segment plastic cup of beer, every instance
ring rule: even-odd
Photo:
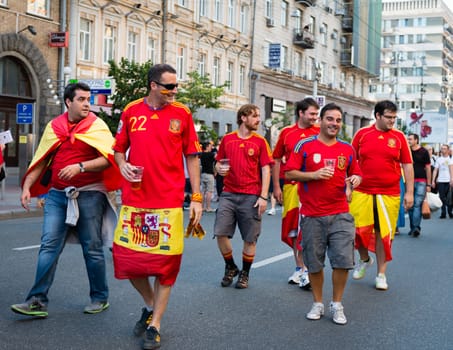
[[[226,158],[224,159],[219,160],[220,168],[223,171],[227,173],[230,169],[230,160]]]
[[[134,171],[133,169],[134,174],[133,178],[131,182],[131,188],[134,190],[140,190],[141,188],[143,173],[144,167],[142,166],[134,166]]]
[[[335,170],[336,163],[336,159],[324,159],[324,166],[332,170]]]

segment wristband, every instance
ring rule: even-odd
[[[203,202],[203,197],[201,193],[197,192],[195,193],[193,193],[191,197],[191,201],[201,203]]]
[[[262,200],[268,201],[268,199],[260,195],[259,198],[264,199]]]

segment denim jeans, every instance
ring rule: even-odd
[[[108,290],[103,245],[101,235],[102,217],[107,204],[106,196],[100,191],[85,191],[80,193],[77,199],[79,208],[79,217],[76,228],[82,248],[90,286],[90,297],[92,302],[108,300]],[[67,203],[68,200],[64,191],[50,190],[46,199],[44,210],[44,217],[41,240],[41,246],[39,251],[35,282],[26,299],[35,297],[44,303],[48,302],[47,294],[53,282],[59,257],[64,247],[68,233],[69,226],[65,224]]]
[[[421,221],[422,217],[421,212],[421,207],[426,195],[426,183],[422,182],[414,182],[414,203],[412,208],[408,210],[409,217],[410,221],[410,231],[412,232],[416,229],[421,230]]]
[[[450,183],[448,182],[444,183],[440,182],[437,185],[439,196],[442,202],[441,215],[442,216],[446,216],[447,209],[450,216],[452,215],[452,208],[449,204],[448,206],[449,201],[448,196],[450,194],[449,189],[450,191]]]

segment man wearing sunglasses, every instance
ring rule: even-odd
[[[175,101],[178,86],[175,68],[166,64],[157,64],[150,68],[148,75],[148,84],[149,94],[145,97],[128,104],[123,111],[119,125],[114,148],[116,161],[125,180],[122,189],[122,207],[114,238],[113,253],[115,277],[119,279],[128,279],[144,300],[141,317],[135,324],[134,333],[138,337],[144,335],[143,349],[155,349],[160,347],[160,323],[167,306],[171,290],[179,272],[183,249],[183,208],[185,180],[183,158],[185,157],[193,194],[189,210],[195,227],[199,223],[202,212],[202,196],[200,192],[200,172],[198,154],[201,150],[191,114],[187,107]],[[133,185],[136,167],[141,165],[144,169],[140,189]],[[156,277],[153,288],[148,278],[152,276]]]

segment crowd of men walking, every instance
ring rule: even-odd
[[[225,266],[224,276],[219,279],[222,287],[248,288],[264,213],[271,195],[282,207],[281,241],[293,250],[295,269],[291,271],[287,282],[311,291],[314,300],[305,318],[318,321],[324,314],[323,292],[325,257],[328,256],[332,269],[333,290],[329,306],[333,322],[342,325],[347,323],[342,300],[350,269],[353,279],[361,279],[376,259],[377,265],[375,287],[379,290],[388,290],[387,267],[392,258],[392,245],[401,208],[409,212],[411,236],[421,235],[421,205],[428,190],[437,188],[444,204],[440,218],[453,215],[447,192],[453,184],[452,162],[445,144],[431,171],[431,157],[419,144],[418,134],[405,135],[394,127],[398,108],[392,101],[379,101],[374,108],[375,123],[358,131],[350,144],[338,138],[343,124],[343,109],[332,102],[320,108],[315,100],[306,98],[296,103],[296,123],[282,129],[273,151],[258,131],[261,121],[260,109],[254,104],[244,104],[237,111],[237,129],[223,137],[215,152],[211,143],[199,144],[190,109],[175,100],[178,86],[176,71],[167,64],[156,64],[148,72],[148,95],[127,105],[122,113],[116,136],[112,136],[105,123],[90,112],[90,88],[82,83],[68,84],[63,95],[68,111],[49,122],[22,184],[21,203],[28,210],[31,197],[46,194],[42,235],[35,281],[25,301],[11,306],[12,311],[26,316],[47,317],[48,291],[52,284],[59,257],[69,236],[74,234],[82,246],[90,287],[90,302],[83,311],[89,314],[102,312],[109,307],[103,245],[112,246],[115,278],[128,280],[143,299],[140,319],[132,326],[134,335],[142,338],[143,350],[160,348],[161,322],[180,269],[184,238],[183,209],[185,197],[191,198],[186,204],[191,220],[190,228],[196,228],[204,212],[215,212],[214,235]],[[121,189],[122,203],[119,213],[112,208],[108,192]],[[235,258],[231,242],[238,227],[243,243],[241,255]],[[221,184],[216,210],[211,206],[216,184]],[[354,247],[359,251],[359,260],[355,262]],[[404,194],[400,190],[400,179],[404,179]]]

